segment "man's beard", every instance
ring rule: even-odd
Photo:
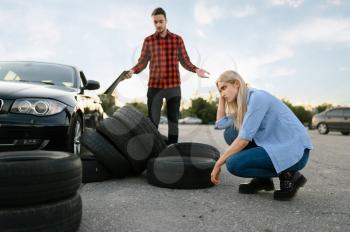
[[[157,29],[157,32],[160,34],[164,32],[165,32],[165,28],[159,28],[161,29]]]

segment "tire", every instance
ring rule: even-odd
[[[328,124],[322,123],[320,123],[317,127],[319,133],[322,134],[327,134],[329,133],[329,129],[327,125]]]
[[[73,153],[77,155],[80,155],[81,152],[79,151],[81,150],[80,143],[80,138],[83,132],[83,125],[82,120],[78,114],[73,117],[71,125],[69,128],[67,146],[67,151]]]
[[[92,152],[95,156],[97,161],[101,163],[106,169],[110,171],[113,177],[125,177],[131,173],[131,168],[129,163],[123,156],[110,142],[97,132],[91,129],[86,129],[82,136],[80,140],[83,145]]]
[[[98,182],[110,179],[112,178],[112,174],[101,164],[98,162],[94,156],[86,156],[81,158],[82,162],[82,168],[83,166],[82,173],[82,182],[85,183]]]
[[[82,169],[81,162],[78,156],[70,153],[51,151],[36,151],[27,151],[5,152],[0,153],[0,207],[16,207],[36,204],[54,201],[74,195],[80,186],[82,178]]]
[[[134,111],[130,110],[127,109],[129,108],[123,108],[113,114],[113,117],[117,117],[125,123],[130,129],[136,133],[134,134],[142,135],[140,134],[147,135],[142,138],[139,138],[141,143],[142,143],[146,150],[149,151],[150,149],[150,157],[156,157],[162,149],[159,142],[154,135],[153,131],[149,129],[148,130],[146,129],[150,126],[146,124],[146,117],[142,114],[139,112],[135,113]]]
[[[213,184],[210,179],[210,175],[216,161],[212,158],[200,157],[169,156],[168,156],[166,157],[161,157],[153,158],[148,162],[147,173],[147,180],[149,184],[160,187],[180,189],[196,189],[205,188],[213,186]]]
[[[346,132],[342,131],[341,134],[347,136],[350,134],[350,132]]]
[[[143,115],[143,114],[133,107],[129,105],[123,107],[118,111],[119,113],[124,115],[126,119],[126,120],[129,124],[130,128],[135,129],[136,132],[141,134],[144,133],[154,135],[150,137],[154,140],[151,144],[153,146],[152,148],[152,152],[151,157],[157,157],[160,152],[165,149],[167,145],[166,144],[162,138],[158,130],[154,125],[149,118]],[[142,141],[144,145],[150,146],[149,139]]]
[[[217,159],[219,159],[220,155],[219,151],[214,147],[206,144],[198,143],[178,143],[176,144],[171,144],[159,154],[159,157],[151,159],[148,163],[147,170],[147,179],[149,184],[161,187],[185,189],[195,189],[213,186],[213,184],[210,179],[210,175]]]
[[[133,174],[137,175],[141,173],[145,170],[148,158],[149,158],[152,146],[148,150],[144,148],[143,144],[141,142],[143,137],[144,140],[150,137],[148,134],[137,133],[130,128],[125,121],[120,119],[124,116],[118,112],[116,112],[113,118],[108,118],[103,121],[97,129],[97,131],[106,137],[122,154],[129,162],[131,165]]]
[[[25,231],[48,232],[60,231],[65,232],[73,232],[78,230],[82,216],[82,201],[80,195],[77,194],[70,198],[52,203],[45,204],[26,207],[22,207],[9,209],[0,209],[0,231],[22,232]]]
[[[159,157],[173,156],[192,157],[201,157],[210,158],[216,160],[218,160],[220,156],[220,152],[214,147],[210,145],[206,144],[198,143],[184,142],[186,143],[180,143],[172,144],[170,145],[159,154]]]

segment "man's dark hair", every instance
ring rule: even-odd
[[[164,16],[166,20],[166,12],[161,8],[159,7],[153,10],[155,11],[152,12],[152,16],[159,15],[164,15]]]

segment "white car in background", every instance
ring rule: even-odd
[[[192,117],[186,117],[182,119],[179,119],[179,123],[182,124],[202,124],[202,120],[200,118]]]
[[[158,123],[163,124],[167,124],[168,122],[167,117],[163,116],[160,117],[160,122]]]

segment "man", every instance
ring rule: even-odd
[[[167,23],[166,12],[161,8],[157,8],[152,12],[152,17],[156,31],[155,33],[145,38],[140,57],[137,64],[129,71],[125,78],[130,78],[133,74],[137,74],[144,70],[150,60],[150,72],[147,96],[148,116],[157,128],[159,123],[161,110],[164,97],[166,100],[168,123],[168,144],[177,143],[178,139],[178,122],[181,97],[179,63],[180,62],[183,67],[189,71],[194,72],[200,77],[205,78],[205,75],[209,73],[202,69],[198,68],[192,64],[187,54],[184,43],[181,37],[169,31],[166,27]]]

